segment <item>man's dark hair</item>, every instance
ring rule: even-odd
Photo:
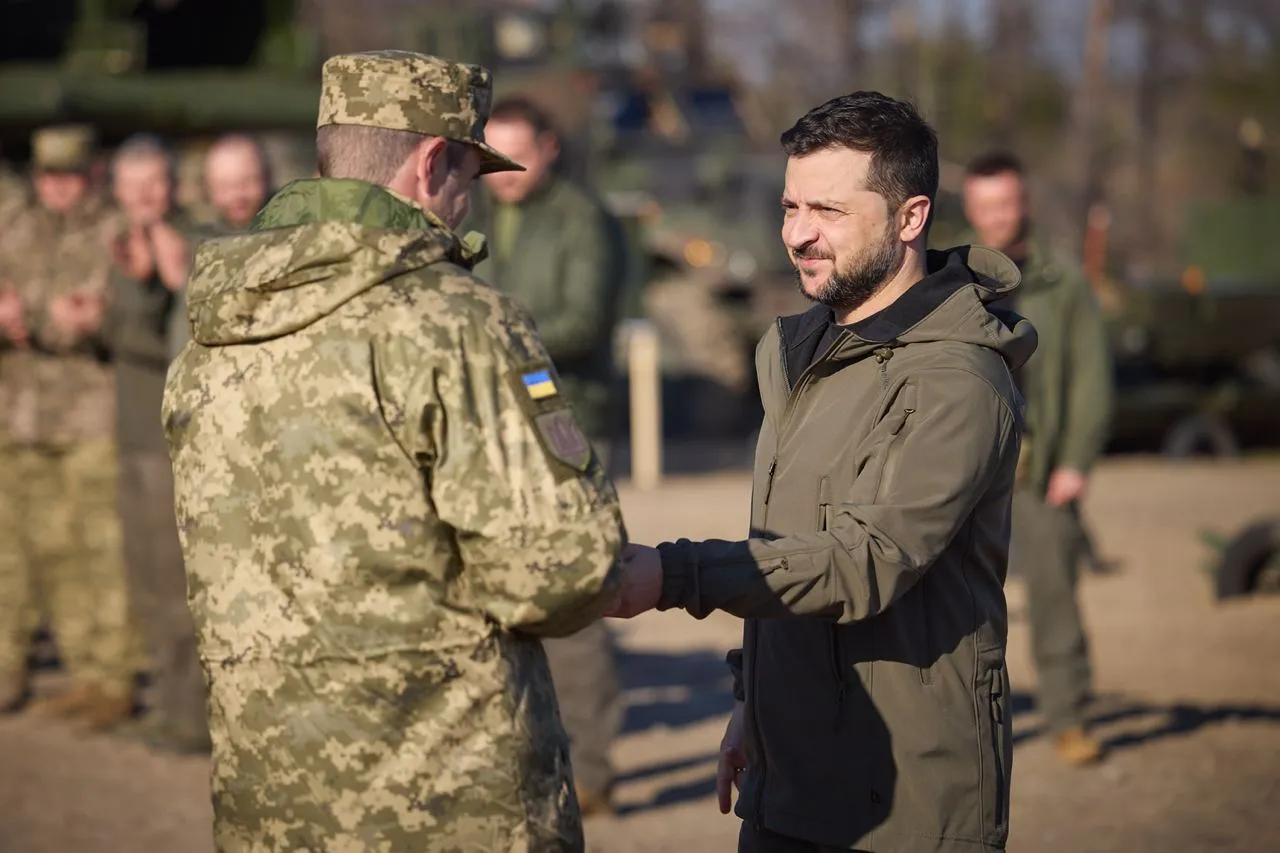
[[[877,92],[859,91],[832,99],[808,112],[781,136],[781,145],[788,156],[802,156],[821,150],[843,147],[872,154],[866,188],[883,196],[894,211],[913,196],[922,195],[934,201],[939,181],[937,134],[911,104],[897,100]]]
[[[992,150],[975,157],[968,165],[965,172],[965,177],[990,177],[1008,173],[1012,173],[1020,177],[1025,176],[1025,170],[1021,160],[1014,153],[1004,150]]]
[[[558,139],[560,135],[556,126],[548,112],[534,101],[522,94],[502,99],[495,103],[490,112],[489,121],[516,121],[528,124],[537,136],[549,132]]]

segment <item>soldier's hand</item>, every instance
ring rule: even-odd
[[[619,618],[632,618],[657,606],[662,590],[662,568],[659,553],[655,548],[633,544],[625,547],[622,556],[622,583],[618,597],[605,616]]]
[[[1055,470],[1051,474],[1046,493],[1046,502],[1052,506],[1059,507],[1064,506],[1083,497],[1087,484],[1087,476],[1082,472],[1076,469],[1063,467]]]
[[[136,280],[146,280],[153,274],[154,266],[151,248],[145,229],[132,225],[114,244],[116,265],[128,276]]]
[[[49,317],[57,332],[62,335],[77,338],[97,329],[101,324],[103,312],[102,300],[96,296],[80,293],[61,294],[51,300],[49,306]]]
[[[745,714],[745,706],[743,702],[735,702],[734,707],[721,743],[716,776],[716,787],[720,814],[728,814],[732,806],[732,789],[740,789],[740,774],[747,768],[744,742]]]
[[[12,343],[18,347],[27,344],[29,333],[26,327],[25,314],[21,297],[14,288],[6,287],[0,290],[0,327]]]
[[[151,242],[154,249],[155,264],[163,284],[172,291],[180,290],[188,276],[190,264],[189,243],[183,235],[166,222],[157,222],[150,227]]]

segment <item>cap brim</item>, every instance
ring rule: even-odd
[[[507,171],[525,171],[525,168],[499,152],[487,144],[478,142],[467,143],[476,149],[480,156],[480,166],[478,175]]]

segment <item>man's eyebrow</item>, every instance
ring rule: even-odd
[[[811,207],[838,210],[845,210],[845,205],[841,202],[833,199],[821,198],[810,200],[806,200],[804,203]],[[793,198],[786,194],[782,194],[781,203],[785,205],[798,203]]]

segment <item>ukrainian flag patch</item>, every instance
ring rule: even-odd
[[[535,400],[545,399],[554,396],[559,392],[548,370],[540,370],[534,372],[523,374],[522,381],[530,397]]]

